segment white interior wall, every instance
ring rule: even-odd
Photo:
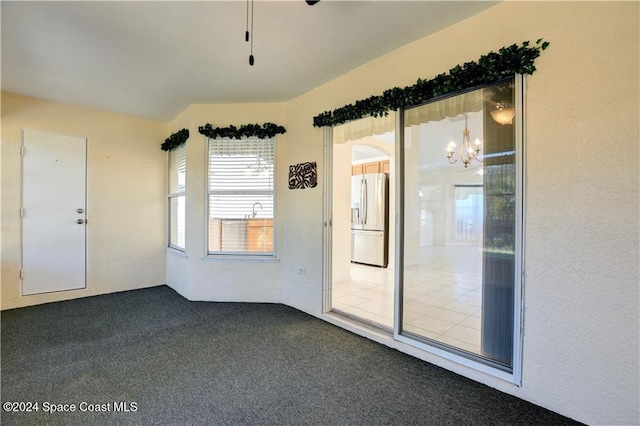
[[[336,283],[350,280],[351,276],[350,270],[351,262],[351,213],[350,209],[351,195],[351,185],[352,145],[349,143],[333,144],[333,175],[332,179],[334,183],[332,190],[332,204],[333,208],[332,219],[332,244],[334,248],[332,252],[332,282]]]
[[[638,257],[638,119],[639,113],[638,2],[504,2],[458,24],[385,55],[287,103],[287,124],[290,140],[305,142],[289,145],[288,157],[323,160],[322,130],[311,127],[312,117],[387,89],[415,83],[418,78],[428,78],[505,45],[543,37],[552,43],[536,62],[538,71],[527,80],[526,141],[526,183],[525,324],[522,384],[521,388],[487,375],[401,345],[394,345],[405,351],[506,392],[590,424],[639,424],[640,379]],[[303,211],[286,208],[287,229],[283,265],[283,302],[322,318],[322,192],[307,192]],[[316,263],[303,279],[295,273],[298,265]]]
[[[2,203],[1,304],[4,309],[159,285],[165,282],[165,253],[166,155],[159,146],[166,136],[168,127],[163,123],[67,105],[2,92]],[[22,297],[19,275],[21,264],[21,242],[19,210],[21,206],[21,159],[19,154],[23,128],[86,137],[88,141],[87,158],[87,289],[26,296]]]

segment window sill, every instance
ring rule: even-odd
[[[232,255],[208,255],[200,258],[201,261],[206,262],[229,262],[252,263],[279,263],[281,259],[271,256],[254,256]]]
[[[167,247],[166,250],[167,253],[170,253],[183,258],[188,259],[188,256],[185,251],[177,249],[171,247]]]

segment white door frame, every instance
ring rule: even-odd
[[[332,297],[331,289],[332,271],[332,218],[333,206],[332,202],[333,192],[332,187],[333,177],[333,129],[330,127],[323,127],[323,144],[324,148],[323,153],[324,172],[323,181],[323,289],[322,312],[327,313],[331,311]]]

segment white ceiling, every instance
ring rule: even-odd
[[[247,1],[235,1],[199,1],[189,2],[141,1],[1,2],[1,84],[4,91],[158,120],[167,121],[191,103],[277,102],[291,99],[387,52],[473,15],[496,3],[481,1],[339,1],[323,0],[311,7],[302,0],[274,1],[257,0],[254,7],[254,67],[248,65],[250,46],[245,40]]]

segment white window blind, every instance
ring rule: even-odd
[[[208,192],[208,253],[213,254],[234,254],[273,255],[274,210],[275,190],[275,139],[264,139],[250,138],[240,140],[218,139],[209,139]]]
[[[181,250],[185,250],[185,234],[186,212],[186,145],[184,144],[169,151],[169,192],[168,196],[169,212],[169,246]]]

